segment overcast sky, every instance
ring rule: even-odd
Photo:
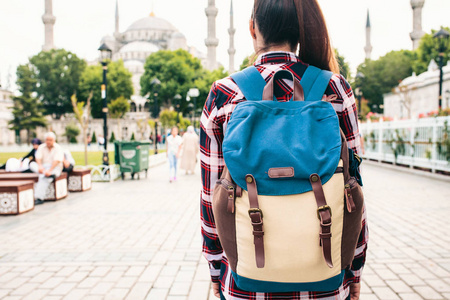
[[[364,59],[366,13],[369,8],[372,27],[373,60],[392,50],[411,49],[412,45],[409,34],[412,30],[412,11],[409,0],[319,0],[327,22],[333,44],[346,58],[353,71]],[[54,29],[54,39],[56,47],[67,49],[88,60],[92,60],[98,56],[97,50],[102,36],[114,33],[115,0],[53,0],[53,14],[57,17]],[[13,81],[17,65],[26,62],[29,57],[39,52],[44,42],[44,26],[41,18],[44,12],[44,0],[0,0],[0,80],[5,87],[8,72],[13,73]],[[204,43],[207,33],[207,20],[203,9],[207,6],[207,0],[119,0],[120,30],[125,31],[134,21],[149,15],[153,7],[157,16],[168,20],[186,36],[189,44],[206,53]],[[253,0],[234,0],[235,26],[237,30],[235,38],[236,50],[236,69],[245,57],[253,52],[251,40],[248,33],[248,24]],[[450,26],[450,0],[426,0],[423,12],[423,30],[428,32],[441,26]],[[216,5],[220,11],[217,20],[217,35],[220,40],[217,56],[220,63],[228,67],[228,36],[230,0],[217,0]]]

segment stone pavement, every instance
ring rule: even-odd
[[[92,191],[79,194],[73,193],[65,200],[36,207],[34,211],[20,216],[0,217],[0,299],[140,299],[173,300],[177,299],[200,300],[216,299],[211,295],[208,268],[201,254],[199,211],[200,175],[189,176],[181,175],[176,183],[168,183],[168,166],[164,164],[150,170],[148,179],[119,181],[112,184],[104,183],[95,183]],[[368,209],[370,237],[368,261],[363,275],[362,300],[381,299],[450,299],[450,235],[446,232],[450,227],[446,221],[450,216],[450,182],[435,180],[367,164],[364,169],[365,190]]]

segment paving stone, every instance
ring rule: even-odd
[[[86,295],[88,294],[89,290],[90,289],[84,289],[74,288],[76,289],[72,289],[63,299],[64,300],[82,300],[86,299]]]
[[[153,290],[152,288],[146,299],[147,300],[157,300],[166,299],[167,295],[168,295],[169,289],[154,288]]]
[[[415,291],[419,294],[425,299],[444,299],[442,296],[433,289],[432,288],[427,286],[422,286],[424,287],[413,287]]]
[[[48,289],[36,289],[34,290],[23,298],[23,300],[36,300],[43,299],[45,296],[47,299],[46,295],[51,291]]]
[[[108,293],[114,285],[114,283],[112,282],[99,282],[89,293],[89,294],[96,295],[104,295]]]
[[[104,299],[107,300],[121,300],[125,299],[127,294],[129,293],[129,289],[123,288],[113,288],[106,294]],[[146,298],[142,298],[140,299],[144,299]]]
[[[386,282],[388,285],[394,292],[399,293],[408,293],[413,292],[411,288],[402,281],[400,280],[386,280]]]
[[[145,299],[146,297],[149,293],[152,287],[152,285],[148,283],[144,282],[139,282],[135,284],[129,293],[126,299],[132,300],[137,299]]]
[[[393,290],[387,287],[374,287],[372,289],[376,296],[383,300],[398,300],[400,299]]]

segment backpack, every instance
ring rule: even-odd
[[[228,123],[222,147],[225,166],[222,174],[215,186],[212,203],[217,232],[237,286],[243,291],[260,292],[328,291],[337,290],[343,281],[345,270],[351,266],[361,228],[363,205],[363,196],[361,188],[354,177],[349,174],[349,151],[345,137],[340,129],[337,115],[330,102],[321,101],[333,73],[309,66],[299,83],[289,71],[283,70],[277,72],[267,84],[256,68],[252,66],[231,76],[248,100],[237,104]],[[289,78],[294,81],[294,95],[290,102],[278,102],[273,95],[274,82],[280,78]]]

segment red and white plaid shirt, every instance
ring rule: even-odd
[[[360,281],[361,272],[365,261],[368,237],[368,232],[366,224],[366,213],[363,214],[362,229],[351,268],[346,272],[343,285],[335,291],[327,292],[257,293],[243,291],[238,288],[233,280],[226,256],[222,249],[216,229],[212,207],[212,198],[214,186],[223,171],[224,163],[222,148],[222,144],[229,119],[237,104],[246,100],[239,88],[231,78],[227,77],[214,83],[204,107],[201,119],[201,131],[200,136],[202,181],[203,187],[201,197],[201,228],[203,239],[203,252],[209,264],[212,281],[221,283],[221,289],[225,299],[237,300],[248,299],[330,299],[346,299],[349,295],[349,285]],[[358,129],[356,104],[352,90],[345,78],[338,74],[333,74],[325,94],[326,96],[337,95],[331,102],[339,118],[340,126],[346,136],[349,146],[358,153],[360,152],[360,137]],[[292,72],[299,81],[307,67],[294,53],[286,52],[269,52],[258,57],[255,65],[267,83],[277,70],[286,69]],[[292,81],[281,82],[275,86],[276,97],[280,100],[288,100],[292,94]]]

